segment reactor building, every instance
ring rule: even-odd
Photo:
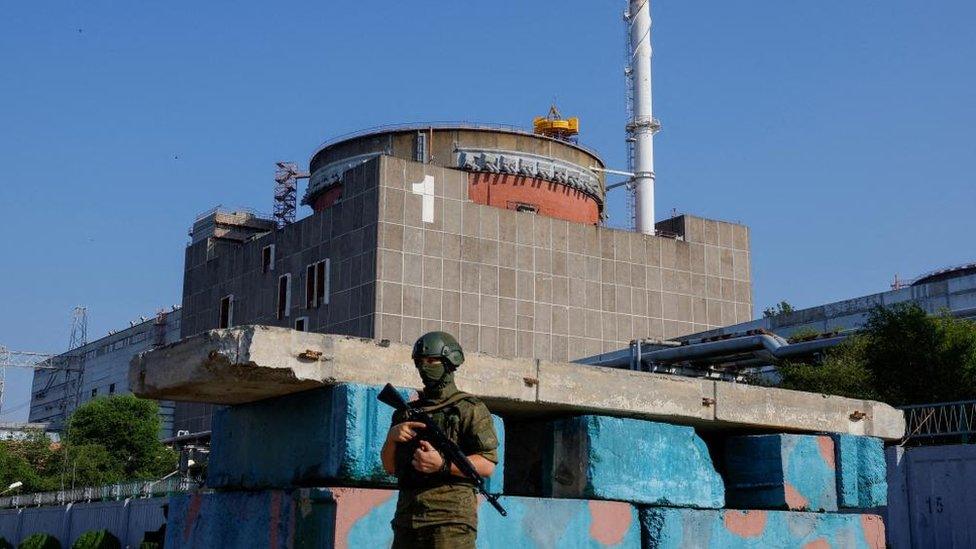
[[[185,258],[181,336],[237,324],[260,324],[410,343],[427,330],[445,330],[456,335],[466,351],[564,362],[618,350],[637,340],[663,340],[752,320],[749,231],[743,225],[683,215],[660,221],[655,220],[653,139],[660,126],[651,109],[651,4],[645,0],[629,0],[625,16],[628,34],[627,171],[608,170],[597,153],[577,143],[578,119],[564,119],[555,108],[534,120],[532,131],[493,125],[448,124],[387,127],[351,134],[328,142],[311,157],[307,174],[279,162],[274,220],[242,212],[211,211],[195,220]],[[632,193],[634,231],[606,228],[607,173],[623,174]],[[209,405],[180,403],[173,416],[176,431],[202,432],[209,429]],[[296,221],[297,178],[309,178],[303,201],[314,213]]]
[[[410,343],[427,330],[443,330],[456,334],[467,352],[566,361],[620,349],[635,339],[668,339],[752,319],[748,227],[686,215],[657,222],[651,234],[603,227],[606,190],[604,164],[597,153],[562,137],[505,127],[458,125],[396,127],[363,132],[328,142],[311,157],[304,201],[314,212],[292,223],[281,224],[244,212],[212,211],[195,220],[185,258],[181,336],[243,323],[286,327]],[[209,429],[209,405],[181,403],[175,411],[174,429],[197,432]]]

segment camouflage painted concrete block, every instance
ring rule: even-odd
[[[883,441],[879,438],[834,433],[831,437],[834,443],[837,468],[837,486],[838,504],[840,508],[863,509],[886,506],[888,489],[886,477],[887,473]]]
[[[394,487],[397,479],[383,471],[380,452],[392,419],[393,409],[376,400],[380,387],[352,384],[343,384],[225,408],[214,413],[212,446],[207,483],[209,487],[226,489],[241,488],[249,489],[318,486],[337,483],[373,487]],[[489,490],[501,492],[504,472],[504,424],[498,416],[492,416],[499,439],[499,463],[489,482]],[[405,397],[412,398],[417,394],[402,390]]]
[[[552,426],[552,441],[542,464],[542,495],[552,497],[617,500],[637,503],[685,507],[720,508],[724,506],[724,486],[721,478],[714,468],[708,449],[691,427],[633,419],[589,415],[555,421]]]
[[[743,509],[784,509],[798,511],[834,511],[838,509],[837,498],[834,440],[827,436],[777,434],[734,437],[727,439],[725,447],[725,470],[728,506]]]
[[[397,492],[393,490],[350,488],[315,488],[288,491],[222,492],[184,494],[171,496],[166,548],[240,548],[263,547],[278,549],[301,547],[356,548],[389,547],[393,537],[390,522],[395,511]],[[640,525],[636,508],[626,503],[598,501],[503,497],[502,502],[510,515],[502,517],[484,501],[480,502],[478,548],[518,548],[619,549],[640,547]]]
[[[885,532],[882,517],[875,515],[810,513],[802,512],[750,510],[703,510],[664,508],[644,508],[639,511],[644,549],[675,549],[680,548],[713,549],[807,548],[885,549]]]

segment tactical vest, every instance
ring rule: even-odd
[[[416,470],[411,464],[414,453],[419,446],[419,437],[406,443],[398,444],[395,453],[395,462],[399,488],[407,489],[430,488],[447,484],[468,484],[473,485],[473,481],[444,472],[424,473]],[[441,402],[425,406],[416,406],[424,402],[411,403],[411,407],[428,413],[449,439],[460,444],[462,418],[459,406],[463,406],[467,403],[474,405],[473,396],[462,392],[458,392]],[[402,418],[397,418],[396,422],[402,421]],[[462,447],[466,452],[470,450]]]

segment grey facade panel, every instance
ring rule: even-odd
[[[32,383],[29,422],[51,423],[50,429],[60,430],[66,418],[74,409],[75,396],[71,394],[77,386],[78,403],[82,404],[97,397],[130,393],[128,378],[128,366],[132,356],[156,346],[178,341],[181,337],[181,313],[177,310],[159,314],[155,318],[136,323],[129,327],[89,343],[81,348],[67,352],[53,359],[55,364],[83,365],[80,387],[73,383],[66,383],[66,372],[62,370],[44,369],[35,370]],[[160,401],[161,438],[169,437],[172,431],[173,403],[168,401]]]

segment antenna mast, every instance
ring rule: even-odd
[[[82,382],[84,374],[85,353],[82,348],[87,344],[87,308],[83,306],[76,306],[73,311],[68,355],[64,363],[64,372],[65,380],[63,405],[65,409],[65,421],[69,414],[75,410],[79,404]]]
[[[310,174],[301,172],[295,163],[289,162],[276,162],[277,169],[275,173],[274,202],[273,216],[279,229],[296,221],[298,179],[308,179]]]

